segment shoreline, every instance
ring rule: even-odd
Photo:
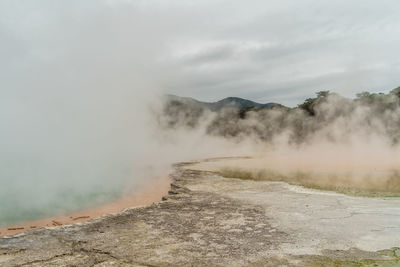
[[[300,190],[293,190],[288,184],[263,181],[257,182],[239,179],[228,179],[215,174],[209,170],[197,170],[193,162],[174,164],[175,170],[169,176],[172,181],[168,195],[156,204],[125,210],[124,212],[98,218],[93,223],[77,224],[71,227],[56,227],[51,230],[41,231],[32,231],[6,238],[0,238],[1,255],[0,260],[2,266],[17,266],[34,265],[47,266],[72,265],[76,266],[91,265],[112,266],[120,263],[154,266],[170,265],[179,266],[194,264],[208,266],[227,266],[237,263],[255,265],[266,264],[292,266],[328,265],[333,263],[360,265],[367,263],[378,265],[395,266],[400,261],[398,243],[400,229],[392,228],[398,221],[400,200],[380,200],[369,198],[352,198],[339,194],[321,194],[317,192],[307,192],[307,196]],[[153,184],[152,180],[148,180],[147,185]]]
[[[138,191],[130,194],[124,195],[115,201],[90,209],[78,211],[67,215],[53,216],[8,226],[0,227],[0,237],[9,236],[35,229],[50,227],[55,227],[65,225],[69,225],[84,222],[109,214],[120,212],[127,208],[133,207],[150,205],[155,202],[161,201],[162,197],[168,194],[172,180],[167,174],[165,175],[150,179],[148,182],[143,183]]]

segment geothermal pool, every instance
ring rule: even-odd
[[[29,203],[26,197],[20,197],[16,194],[2,194],[0,197],[1,204],[0,209],[0,236],[5,235],[9,235],[34,228],[49,226],[55,226],[80,222],[107,214],[119,212],[126,208],[135,206],[148,205],[156,201],[160,201],[162,196],[166,195],[170,187],[170,178],[166,175],[149,178],[141,183],[136,183],[136,188],[128,191],[123,187],[115,187],[110,186],[101,188],[95,187],[88,191],[74,191],[66,187],[64,191],[57,191],[59,196],[50,195],[43,198],[45,200],[40,206],[36,201]]]
[[[113,188],[109,190],[104,189],[100,190],[92,190],[84,193],[78,192],[74,192],[73,189],[67,189],[64,191],[57,191],[58,197],[53,195],[50,191],[49,195],[52,195],[50,200],[46,202],[46,197],[41,196],[37,196],[38,200],[43,197],[43,202],[40,206],[35,202],[30,204],[30,199],[23,195],[18,195],[18,192],[9,192],[3,193],[0,197],[0,226],[6,226],[38,219],[45,217],[68,214],[74,212],[85,209],[88,209],[114,201],[123,195],[123,190],[121,189]]]

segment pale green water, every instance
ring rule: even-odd
[[[106,203],[110,202],[118,198],[122,194],[122,190],[118,190],[114,188],[109,190],[95,190],[83,193],[81,192],[72,192],[69,190],[58,194],[58,197],[52,197],[50,201],[46,201],[41,205],[37,205],[36,202],[29,203],[29,198],[24,199],[24,196],[18,196],[13,192],[6,194],[3,193],[0,197],[0,226],[6,226],[51,216],[62,215],[66,215],[72,212],[94,207]]]
[[[134,184],[137,179],[138,172],[134,170],[132,161],[122,160],[114,155],[108,155],[104,158],[99,154],[93,153],[88,156],[84,152],[71,155],[48,155],[41,157],[37,154],[25,155],[14,153],[9,153],[0,158],[0,226],[5,226],[57,215],[67,215],[73,212],[90,208],[110,202],[116,199],[126,192],[132,192]]]

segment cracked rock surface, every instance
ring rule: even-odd
[[[169,194],[163,200],[150,206],[129,209],[119,214],[105,216],[86,223],[45,229],[32,230],[12,237],[0,238],[0,266],[229,266],[325,266],[324,263],[335,264],[339,261],[349,263],[361,263],[366,260],[370,262],[400,263],[400,250],[391,247],[400,246],[399,232],[400,219],[399,202],[387,202],[380,200],[378,208],[388,213],[392,221],[374,221],[360,230],[351,223],[360,223],[368,219],[365,215],[374,213],[374,207],[360,205],[355,199],[338,194],[325,195],[297,189],[283,183],[249,181],[225,178],[203,170],[196,170],[192,164],[178,164],[172,176],[173,180]],[[383,237],[370,250],[366,243],[373,242],[374,235]],[[351,230],[343,231],[344,228],[356,227],[355,234],[350,234]],[[390,239],[385,231],[392,233]],[[389,249],[383,253],[376,250]],[[376,232],[371,230],[372,224]]]

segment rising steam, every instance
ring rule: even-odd
[[[189,135],[178,131],[172,141],[160,133],[153,119],[153,112],[159,109],[164,83],[175,78],[163,64],[168,39],[165,35],[166,29],[152,18],[141,12],[141,6],[120,2],[100,1],[90,2],[73,1],[63,4],[44,0],[41,5],[26,2],[22,6],[11,0],[0,9],[0,48],[5,48],[4,59],[0,63],[1,92],[0,103],[0,225],[63,213],[85,207],[90,204],[108,201],[126,192],[131,192],[140,188],[140,184],[165,171],[175,161],[211,155],[208,148],[224,141],[207,142],[201,132]],[[226,152],[222,150],[215,153],[220,155]]]
[[[183,128],[190,129],[203,128],[203,132],[211,136],[222,136],[237,146],[250,145],[253,156],[257,155],[257,159],[237,161],[228,166],[210,167],[226,176],[240,177],[269,180],[280,180],[311,185],[315,187],[328,189],[342,188],[362,191],[400,193],[399,161],[400,155],[399,139],[400,125],[400,115],[399,88],[387,94],[360,93],[356,99],[347,99],[335,93],[319,92],[316,98],[308,99],[296,108],[289,108],[278,105],[267,108],[254,108],[246,109],[228,108],[218,113],[213,113],[183,101],[179,103],[169,100],[164,110],[166,117],[160,124],[167,128]]]

